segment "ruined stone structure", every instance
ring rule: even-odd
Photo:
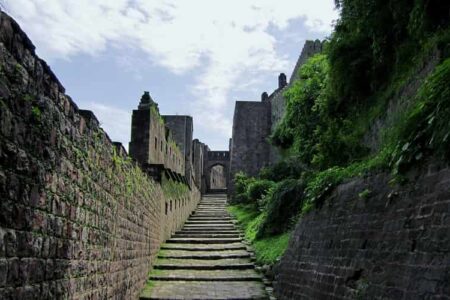
[[[198,203],[201,196],[197,188],[181,188],[179,183],[167,177],[161,185],[146,175],[145,171],[130,160],[120,143],[113,143],[102,129],[93,113],[78,108],[45,62],[36,56],[34,46],[15,21],[2,12],[0,18],[0,253],[0,299],[135,299],[143,286],[161,243],[180,227]],[[158,151],[173,139],[166,133],[150,107],[152,103],[146,93],[136,114],[138,119],[143,114],[150,116],[144,120],[150,130],[135,137],[130,148],[135,148],[134,141],[141,139],[147,148],[154,148],[153,140],[157,138]],[[154,153],[137,151],[133,153],[139,162],[160,163],[177,172],[184,170],[182,156],[177,154],[178,162]]]
[[[233,123],[230,169],[230,176],[234,177],[237,172],[242,171],[251,176],[255,176],[261,168],[269,164],[270,152],[270,148],[267,139],[269,137],[271,128],[270,102],[266,101],[262,102],[242,101],[236,101]]]
[[[292,74],[288,83],[285,73],[281,73],[278,78],[278,88],[269,95],[266,91],[262,93],[260,102],[254,101],[236,101],[233,124],[232,138],[230,144],[231,157],[230,168],[230,178],[232,179],[237,172],[242,171],[251,176],[256,176],[261,168],[277,162],[280,158],[279,150],[271,146],[268,140],[271,133],[282,118],[285,111],[285,101],[283,94],[298,77],[298,71],[302,64],[310,57],[322,51],[323,44],[320,40],[314,41],[306,41]],[[233,193],[233,184],[231,179],[229,186],[229,192]]]
[[[160,281],[149,292],[168,299],[173,295],[166,287],[179,280],[177,295],[195,298],[222,295],[233,298],[267,299],[259,273],[255,273],[249,252],[226,209],[226,195],[205,196],[199,206],[200,192],[213,191],[217,183],[230,185],[230,176],[241,170],[254,176],[262,166],[275,162],[278,155],[267,142],[268,135],[284,113],[283,92],[288,85],[284,74],[280,75],[278,88],[270,95],[263,93],[261,102],[237,102],[230,151],[211,151],[207,145],[192,138],[192,119],[187,116],[161,116],[155,102],[146,91],[133,115],[130,158],[121,144],[110,140],[91,111],[79,109],[46,63],[36,56],[34,46],[15,21],[0,12],[0,299],[135,299],[139,296],[162,243],[172,238],[159,255],[158,270],[149,276]],[[287,251],[274,270],[274,290],[279,299],[448,299],[450,294],[449,266],[450,240],[450,169],[448,164],[430,160],[409,173],[410,183],[393,188],[389,174],[372,174],[345,182],[329,193],[327,199],[318,199],[315,210],[303,216],[296,226]],[[307,57],[321,50],[321,42],[306,43],[289,83]],[[222,172],[214,170],[214,166],[223,166]]]
[[[227,183],[226,172],[225,168],[220,165],[215,165],[217,166],[212,167],[210,173],[210,186],[211,190],[226,190]]]
[[[206,193],[204,189],[206,185],[207,184],[202,181],[203,179],[204,161],[205,160],[204,156],[207,155],[207,146],[201,142],[197,139],[193,139],[192,152],[192,156],[194,183],[197,187],[199,187],[203,194]]]
[[[132,121],[131,140],[129,145],[130,155],[132,157],[143,166],[151,167],[154,166],[160,166],[165,169],[168,169],[185,177],[185,165],[190,163],[190,159],[187,163],[183,151],[179,149],[178,144],[175,139],[175,135],[178,136],[178,132],[170,130],[166,125],[158,110],[157,105],[150,96],[149,92],[145,92],[141,99],[138,110],[133,110]]]
[[[208,151],[207,154],[206,160],[204,164],[204,173],[207,190],[209,192],[213,191],[218,190],[217,185],[222,185],[218,183],[224,183],[227,187],[229,182],[230,159],[230,155],[229,151]],[[220,166],[223,168],[223,172],[219,172],[213,167]]]
[[[197,139],[193,140],[193,122],[192,117],[179,115],[160,115],[156,104],[146,91],[141,99],[138,109],[133,111],[130,150],[130,155],[137,160],[146,171],[158,181],[165,175],[199,189],[203,194],[212,190],[211,183],[224,183],[226,188],[228,183],[229,165],[230,158],[229,151],[211,151],[208,146]],[[212,172],[212,168],[217,165],[223,166],[223,172]]]
[[[183,173],[189,185],[191,185],[193,181],[192,149],[193,145],[193,120],[191,116],[175,115],[164,115],[163,118],[167,127],[173,133],[173,138],[180,149],[183,156],[184,164],[184,169]]]

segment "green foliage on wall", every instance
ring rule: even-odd
[[[391,171],[396,179],[402,179],[401,174],[431,155],[450,160],[450,1],[400,0],[335,0],[341,15],[323,53],[311,57],[299,70],[299,80],[293,83],[284,94],[286,101],[286,113],[272,134],[271,142],[282,150],[285,159],[271,167],[263,168],[257,177],[251,178],[239,173],[235,179],[237,194],[235,200],[251,204],[244,209],[253,209],[255,216],[246,223],[250,239],[256,241],[289,231],[298,218],[316,208],[320,208],[336,186],[350,178],[381,170]],[[371,131],[375,121],[385,120],[391,101],[406,102],[400,111],[389,112],[396,115],[381,131]],[[369,145],[365,139],[370,134],[379,134],[376,147]],[[248,193],[250,187],[264,187],[264,193]],[[362,202],[370,193],[370,189],[360,192]]]
[[[187,196],[189,192],[189,188],[186,184],[169,179],[165,176],[163,176],[162,180],[161,185],[163,192],[167,198],[176,199],[182,198]]]
[[[286,104],[286,114],[276,128],[271,138],[274,145],[290,150],[286,154],[296,156],[299,162],[311,167],[322,169],[335,165],[342,165],[353,159],[358,159],[368,152],[358,141],[361,135],[361,131],[357,130],[351,120],[334,116],[330,106],[333,100],[329,82],[329,64],[327,55],[319,54],[310,58],[299,70],[299,79],[285,92]]]
[[[401,172],[416,162],[433,153],[436,153],[448,159],[450,158],[450,83],[450,58],[448,58],[434,69],[434,71],[424,82],[416,95],[414,106],[408,111],[404,122],[399,124],[398,135],[399,139],[392,158],[391,163],[395,173]]]
[[[355,105],[362,104],[370,100],[370,96],[389,85],[392,78],[396,73],[400,73],[413,62],[415,56],[420,52],[430,36],[448,27],[450,23],[450,2],[443,0],[430,1],[426,0],[335,0],[336,4],[340,8],[341,16],[337,23],[329,44],[330,74],[330,82],[335,98],[334,108],[337,112],[345,113],[354,109]]]

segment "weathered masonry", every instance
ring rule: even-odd
[[[208,146],[197,139],[193,140],[193,122],[192,117],[180,115],[161,115],[157,104],[151,97],[148,91],[143,93],[137,110],[133,110],[130,149],[130,155],[158,182],[168,177],[176,181],[186,184],[191,188],[195,188],[204,193],[219,189],[223,192],[227,187],[230,161],[229,151],[211,151]],[[215,170],[216,165],[223,168]],[[221,187],[216,189],[216,182]]]
[[[314,41],[306,41],[288,83],[285,73],[281,73],[278,78],[278,88],[269,95],[266,91],[261,94],[261,101],[236,101],[234,113],[231,145],[230,146],[230,155],[231,157],[229,178],[233,179],[235,174],[241,171],[251,176],[256,176],[261,168],[277,162],[280,157],[278,149],[270,145],[268,141],[269,136],[283,116],[285,111],[285,101],[283,94],[292,84],[297,78],[299,69],[306,61],[310,57],[322,51],[323,43],[318,40]],[[229,184],[229,193],[233,193],[233,184],[231,180]]]
[[[45,62],[36,56],[34,46],[15,21],[2,12],[0,18],[0,254],[0,299],[102,299],[106,298],[125,299],[136,298],[143,286],[161,243],[183,224],[200,199],[200,189],[195,185],[190,185],[186,176],[186,159],[189,155],[178,143],[177,136],[166,127],[149,95],[144,93],[132,127],[145,123],[146,131],[134,131],[130,149],[136,162],[129,157],[122,145],[111,141],[92,112],[79,109],[73,100],[65,93],[64,88]],[[159,183],[156,179],[151,165],[164,165],[164,170]]]
[[[392,178],[389,174],[383,173],[354,179],[337,187],[332,193],[329,201],[325,201],[322,207],[300,219],[293,232],[289,246],[277,267],[275,272],[276,282],[274,288],[276,296],[280,299],[448,299],[450,295],[449,265],[450,251],[450,169],[448,164],[432,161],[409,175],[411,182],[403,186],[392,187],[389,182]],[[361,199],[360,192],[369,189],[371,194],[365,199]]]
[[[129,146],[130,157],[121,144],[110,140],[91,111],[81,110],[68,95],[48,65],[35,54],[35,47],[13,19],[1,11],[0,16],[0,259],[0,299],[102,299],[106,298],[125,299],[136,298],[143,286],[161,244],[178,230],[197,205],[202,192],[209,191],[216,186],[226,187],[229,169],[229,151],[211,151],[208,146],[193,138],[193,121],[191,116],[161,116],[157,105],[148,92],[144,92],[137,109],[133,111],[131,139]],[[222,171],[212,170],[213,166],[223,166]]]

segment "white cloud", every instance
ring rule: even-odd
[[[317,32],[330,32],[332,20],[338,15],[333,8],[333,0],[225,0],[107,0],[3,0],[6,8],[19,22],[38,47],[38,53],[46,59],[69,58],[74,55],[81,54],[99,55],[111,47],[127,49],[135,48],[147,53],[150,61],[168,69],[177,75],[190,71],[196,78],[196,82],[191,91],[197,100],[191,108],[185,109],[192,112],[196,121],[209,110],[207,122],[205,118],[198,125],[207,127],[225,136],[231,133],[230,120],[222,122],[225,118],[221,112],[228,103],[235,100],[226,98],[231,90],[249,86],[251,82],[257,82],[262,73],[275,73],[286,69],[288,62],[277,54],[275,48],[277,40],[267,30],[272,26],[282,31],[287,28],[290,20],[301,18],[305,21],[306,26]],[[128,63],[123,59],[122,64]]]

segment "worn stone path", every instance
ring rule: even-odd
[[[226,195],[204,195],[196,210],[186,222],[182,230],[174,234],[161,248],[157,261],[151,274],[147,286],[142,293],[140,299],[269,299],[262,281],[262,276],[255,271],[255,266],[251,260],[252,254],[244,243],[240,234],[234,224],[234,220],[230,216],[226,210]]]

